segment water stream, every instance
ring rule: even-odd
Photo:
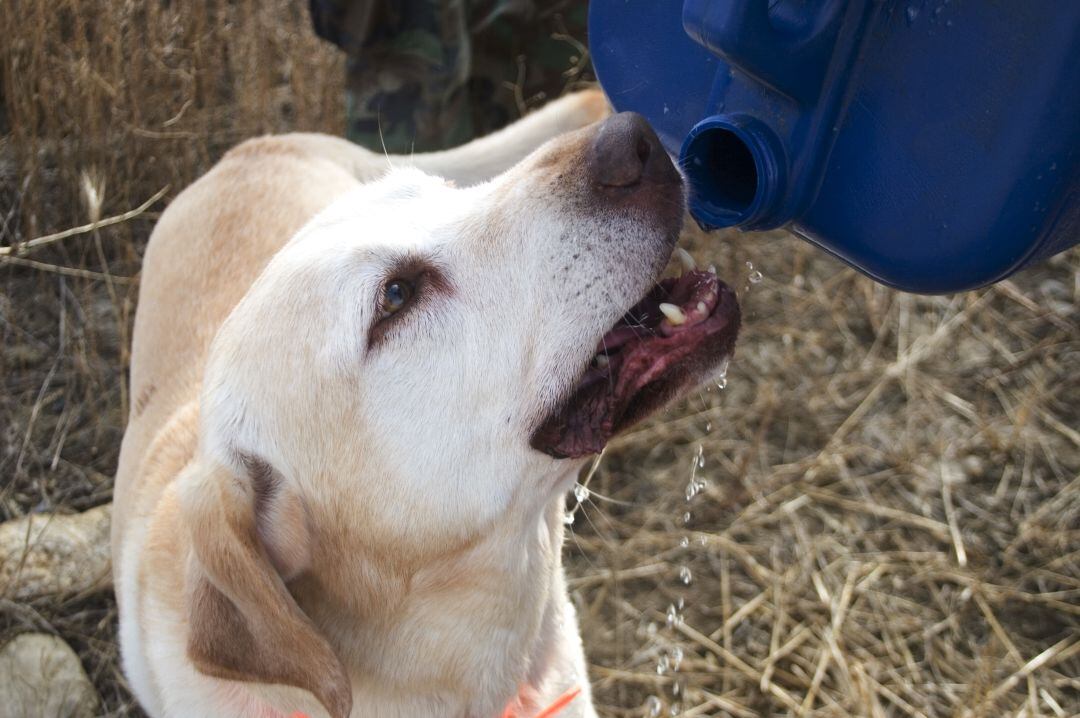
[[[690,467],[689,479],[684,492],[685,502],[676,510],[682,512],[677,523],[686,532],[677,541],[678,568],[675,577],[677,589],[675,601],[667,606],[665,628],[661,632],[654,623],[648,626],[649,639],[659,644],[656,667],[657,676],[670,676],[664,696],[649,695],[642,708],[643,715],[649,718],[658,718],[663,715],[672,716],[681,716],[686,699],[687,678],[681,671],[685,653],[683,634],[681,630],[685,623],[685,613],[689,589],[694,577],[689,564],[693,550],[707,544],[703,535],[694,547],[689,536],[694,500],[708,487],[704,472],[706,465],[704,445],[699,443]],[[764,279],[763,274],[748,260],[746,282],[743,288],[743,296]],[[729,359],[724,358],[712,380],[718,390],[726,389]],[[712,422],[707,419],[704,427],[706,436],[712,429]],[[712,388],[707,385],[706,392]]]

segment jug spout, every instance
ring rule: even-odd
[[[690,203],[693,215],[705,229],[737,227],[745,229],[761,229],[778,226],[785,220],[779,216],[787,181],[786,156],[781,141],[769,127],[752,116],[741,114],[717,114],[698,122],[687,135],[680,151],[680,165],[687,176],[691,190]]]

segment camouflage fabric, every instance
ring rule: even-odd
[[[595,79],[588,60],[586,34],[587,0],[309,0],[316,33],[342,48],[348,54],[347,105],[349,139],[373,150],[404,154],[448,148],[498,129],[547,100]]]

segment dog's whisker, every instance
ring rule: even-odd
[[[590,491],[589,501],[596,505],[596,501],[624,507],[630,507],[634,506],[633,502],[629,502],[613,498],[595,491]]]
[[[609,550],[614,550],[616,546],[614,538],[609,534],[601,530],[586,511],[581,511],[582,514],[593,530],[594,534],[601,539]]]
[[[614,382],[613,373],[609,370],[607,373],[608,387],[609,393],[614,393]],[[601,339],[601,343],[604,348],[604,354],[607,355],[608,353],[608,348],[606,342],[606,336],[602,334]]]
[[[379,137],[383,152],[388,165],[392,170],[396,169],[391,156],[387,148],[381,122],[381,109],[377,115],[377,124]]]

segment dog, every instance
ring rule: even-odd
[[[735,295],[713,273],[695,270],[658,282],[675,246],[685,214],[685,184],[650,127],[637,114],[612,115],[598,90],[561,98],[506,129],[454,150],[410,157],[384,157],[328,136],[296,134],[244,141],[170,204],[152,232],[143,263],[131,358],[131,410],[116,477],[112,537],[123,666],[136,697],[151,716],[310,716],[528,718],[557,703],[563,718],[594,716],[578,626],[560,563],[565,497],[583,466],[611,437],[708,378],[732,351],[740,320]]]

